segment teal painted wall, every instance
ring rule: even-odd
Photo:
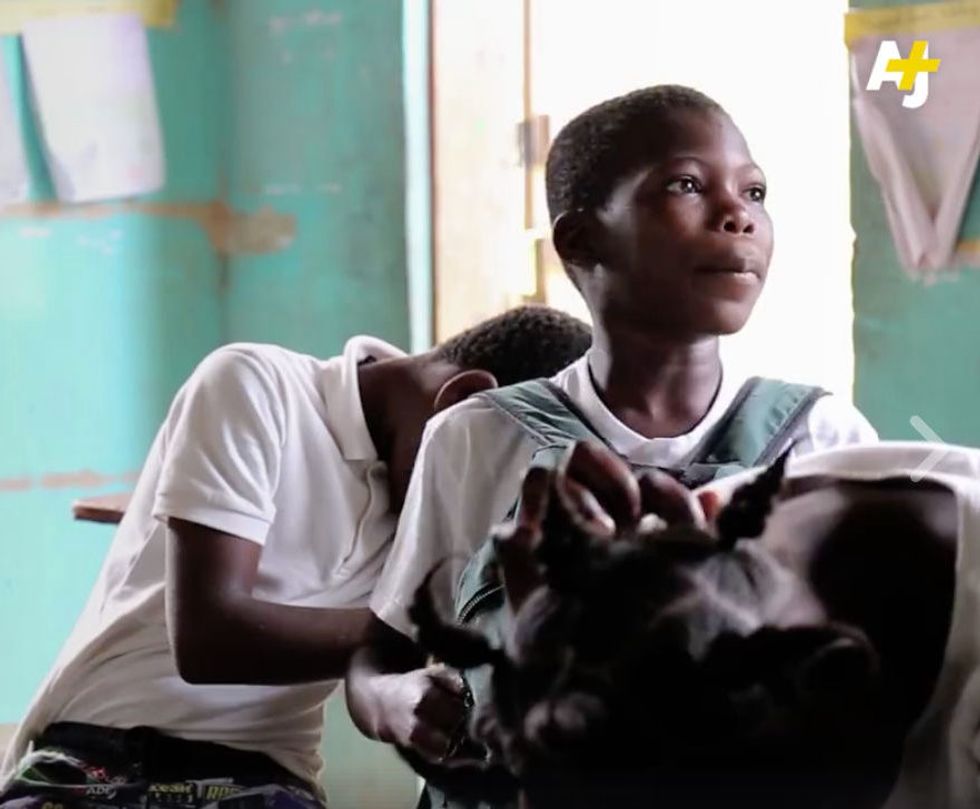
[[[944,274],[936,283],[928,286],[909,277],[901,268],[891,238],[879,189],[869,172],[857,132],[852,128],[852,219],[857,238],[854,271],[855,341],[855,401],[886,439],[922,439],[909,422],[914,415],[924,420],[944,441],[980,446],[980,418],[976,413],[980,392],[980,269],[970,268]],[[959,236],[964,240],[980,238],[980,175],[975,180],[971,199]],[[905,5],[897,0],[859,0],[851,5],[864,8]],[[930,55],[942,56],[931,46]]]
[[[102,206],[67,208],[31,206],[0,213],[0,523],[0,633],[7,662],[0,674],[0,721],[16,721],[71,627],[95,577],[112,534],[105,527],[72,523],[69,504],[77,497],[127,485],[126,477],[136,473],[173,392],[203,354],[221,342],[220,260],[201,228],[191,221],[128,212],[108,213]],[[215,54],[214,23],[209,3],[185,3],[176,29],[151,35],[151,47],[167,148],[168,182],[154,198],[161,202],[208,201],[217,195],[221,149],[218,114],[224,103],[209,66]],[[50,200],[51,192],[28,107],[27,87],[17,38],[3,37],[2,46],[16,98],[32,170],[33,200]]]
[[[325,357],[337,352],[351,333],[371,332],[408,349],[403,58],[403,10],[401,0],[183,0],[174,28],[149,32],[167,159],[167,187],[135,204],[60,207],[54,202],[28,107],[28,91],[17,38],[0,38],[0,50],[11,75],[32,171],[32,204],[0,211],[0,583],[0,634],[7,663],[0,674],[0,723],[17,721],[58,650],[89,592],[113,532],[105,526],[71,522],[70,503],[77,497],[128,487],[177,388],[203,355],[226,341],[271,341]],[[413,806],[414,780],[387,750],[358,738],[339,699],[328,709],[327,779],[332,807]],[[246,220],[229,248],[217,249],[208,232],[223,215]],[[266,213],[279,225],[265,229]]]
[[[232,208],[252,212],[268,207],[295,218],[298,238],[284,251],[230,257],[226,296],[227,338],[277,342],[317,353],[332,351],[352,332],[367,331],[406,347],[409,341],[405,241],[404,129],[402,71],[402,8],[400,0],[274,0],[237,0],[221,4],[228,29],[230,117],[226,145],[229,156],[228,195]]]

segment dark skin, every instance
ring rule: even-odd
[[[766,620],[776,626],[818,625],[830,621],[847,623],[863,631],[879,655],[884,692],[898,747],[926,708],[940,673],[950,627],[954,592],[958,514],[954,495],[942,485],[903,478],[858,482],[825,477],[788,479],[759,542],[801,580],[795,599]],[[709,487],[694,497],[668,477],[645,475],[638,480],[619,458],[599,445],[579,444],[569,452],[555,476],[536,470],[527,476],[522,493],[523,507],[504,535],[499,547],[508,605],[515,611],[541,582],[531,551],[540,534],[547,500],[557,496],[574,521],[595,526],[615,526],[607,535],[614,542],[616,531],[633,529],[644,513],[656,513],[672,524],[687,523],[710,527],[722,503]],[[872,809],[882,804],[890,789],[888,783],[856,796],[843,809]]]
[[[366,643],[353,655],[347,675],[345,693],[350,714],[356,726],[369,738],[412,749],[431,761],[438,761],[449,746],[454,732],[466,716],[462,682],[457,674],[438,664],[427,665],[427,658],[418,645],[371,614],[366,633]]]
[[[745,324],[764,284],[773,248],[772,226],[764,205],[765,177],[752,159],[742,135],[726,115],[713,112],[674,112],[645,160],[616,182],[601,208],[565,212],[554,221],[553,244],[589,306],[594,325],[591,367],[598,392],[611,412],[623,423],[646,437],[670,437],[688,432],[704,418],[716,395],[722,376],[717,337],[737,331]],[[370,622],[368,646],[356,655],[347,679],[348,704],[356,724],[367,736],[411,748],[438,761],[465,712],[457,681],[440,668],[422,669],[426,658],[412,642],[376,618]]]
[[[188,683],[289,684],[342,677],[354,651],[364,640],[372,618],[369,610],[313,608],[270,603],[252,597],[262,548],[256,543],[184,520],[171,519],[167,551],[167,621],[179,673]],[[359,368],[358,381],[366,422],[380,459],[388,464],[391,507],[396,512],[401,506],[425,421],[429,416],[477,391],[496,386],[493,376],[483,371],[464,371],[429,354],[370,363]]]
[[[764,206],[765,177],[752,159],[742,135],[728,117],[720,113],[687,111],[676,113],[651,151],[655,156],[618,181],[601,209],[568,211],[557,218],[554,227],[554,244],[589,306],[595,324],[592,369],[598,391],[614,415],[631,428],[648,437],[672,436],[686,433],[703,418],[715,396],[722,375],[717,338],[743,328],[764,285],[773,248],[773,227]]]

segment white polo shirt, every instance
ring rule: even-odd
[[[235,344],[218,349],[202,362],[177,395],[151,449],[132,499],[83,613],[34,700],[9,749],[2,771],[8,774],[33,738],[51,722],[66,720],[123,728],[147,724],[182,738],[210,741],[265,753],[304,779],[315,783],[321,764],[319,753],[323,703],[337,683],[323,682],[288,686],[190,685],[178,676],[168,638],[164,601],[166,518],[177,516],[246,539],[262,547],[254,597],[278,603],[309,607],[365,607],[381,568],[396,524],[389,511],[386,467],[379,460],[365,421],[358,388],[357,364],[364,359],[403,356],[401,351],[378,340],[358,336],[347,343],[343,355],[324,361],[269,345]]]
[[[491,528],[505,517],[519,492],[524,473],[538,445],[518,424],[483,398],[470,398],[430,419],[424,433],[392,550],[371,599],[371,609],[379,618],[409,637],[415,632],[406,612],[420,583],[428,572],[442,563],[447,571],[432,580],[439,601],[449,601],[448,592],[470,557],[486,539]],[[593,385],[589,352],[552,379],[577,404],[592,425],[615,450],[632,463],[670,467],[679,464],[725,413],[746,380],[725,376],[709,412],[691,431],[675,437],[650,439],[625,426],[607,408]],[[848,402],[831,394],[818,400],[788,442],[795,441],[794,456],[839,445],[877,441],[877,434],[864,417]]]

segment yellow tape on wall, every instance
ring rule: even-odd
[[[79,15],[105,13],[139,13],[147,27],[168,27],[173,24],[179,0],[0,0],[0,34],[17,34],[27,20],[48,16]]]
[[[902,34],[923,34],[935,31],[980,26],[980,0],[952,0],[954,1],[881,8],[853,10],[845,14],[845,42],[849,46],[864,36],[884,36]]]

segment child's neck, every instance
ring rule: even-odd
[[[376,361],[358,368],[359,391],[366,424],[379,458],[383,463],[390,464],[396,446],[405,436],[405,424],[416,418],[421,424],[430,414],[432,395],[424,386],[420,377],[417,356]]]
[[[590,367],[598,393],[613,415],[628,427],[649,438],[678,436],[690,431],[705,417],[715,398],[721,381],[722,370],[717,338],[712,337],[693,343],[681,343],[634,332],[610,332],[597,327],[590,355]]]

